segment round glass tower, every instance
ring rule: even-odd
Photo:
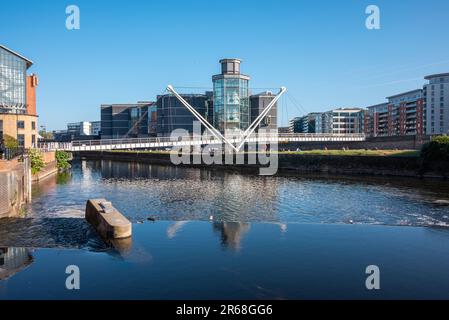
[[[222,73],[212,77],[214,94],[214,127],[224,134],[235,134],[242,130],[246,130],[249,126],[250,116],[248,84],[251,77],[240,74],[240,59],[220,59]]]

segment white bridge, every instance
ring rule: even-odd
[[[190,136],[176,138],[168,137],[140,138],[114,139],[88,140],[84,140],[74,141],[70,143],[43,143],[39,145],[39,149],[50,150],[62,150],[74,152],[85,151],[131,150],[140,149],[165,149],[174,147],[189,146],[221,146],[223,141],[214,137],[207,137],[209,138]],[[253,134],[246,139],[246,143],[253,144],[257,143],[274,144],[283,144],[293,142],[344,142],[365,141],[365,134],[304,134],[280,133],[278,134]],[[242,139],[237,137],[227,138],[227,141],[236,145],[241,143]]]

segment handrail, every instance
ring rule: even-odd
[[[93,147],[98,148],[103,146],[107,148],[113,146],[120,146],[133,145],[134,149],[136,145],[153,144],[158,144],[180,142],[188,142],[197,143],[203,141],[209,145],[211,141],[215,141],[218,143],[222,143],[221,139],[211,136],[203,137],[199,136],[195,137],[191,136],[183,136],[176,139],[173,137],[159,137],[137,138],[110,139],[92,140],[80,140],[64,143],[53,142],[51,143],[42,143],[38,144],[38,148],[45,151],[64,150],[71,150],[74,148],[85,148]],[[303,139],[307,141],[322,141],[326,139],[337,139],[339,138],[345,141],[355,140],[356,141],[365,140],[365,134],[338,134],[316,133],[282,133],[278,134],[268,133],[255,133],[249,138],[251,139],[255,138],[261,140],[265,139],[282,141],[285,140],[296,141],[296,139]],[[229,136],[226,138],[235,143],[241,142],[242,137],[233,137]]]

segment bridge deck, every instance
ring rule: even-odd
[[[168,148],[176,146],[189,146],[220,145],[223,143],[219,140],[214,138],[204,138],[187,136],[176,139],[168,137],[148,138],[114,139],[88,140],[80,140],[69,143],[53,143],[41,144],[40,148],[49,150],[53,150],[57,149],[75,152],[80,151],[101,151],[127,149],[139,149],[162,148]],[[365,135],[361,134],[281,134],[277,135],[254,135],[248,139],[248,143],[277,143],[300,142],[336,142],[365,141]],[[236,144],[240,142],[241,138],[226,138],[231,142]]]

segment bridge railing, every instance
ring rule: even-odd
[[[42,151],[50,151],[63,150],[70,151],[72,148],[72,143],[70,142],[42,142],[37,144],[37,148]]]
[[[197,136],[185,136],[176,138],[168,137],[133,138],[114,139],[80,140],[69,142],[53,142],[39,143],[37,147],[44,151],[66,150],[69,151],[78,149],[113,149],[114,147],[121,148],[137,148],[151,144],[157,145],[162,148],[164,145],[171,146],[175,142],[187,142],[191,141],[195,144],[202,144],[198,142],[204,141],[204,144],[211,144],[215,142],[221,145],[221,141],[214,137],[207,137],[207,139]],[[258,134],[253,134],[250,138],[253,142],[255,138],[260,141],[310,141],[361,141],[365,140],[365,134],[331,134],[309,133],[282,133],[278,134],[266,133],[260,133]],[[242,137],[230,136],[225,137],[232,142],[238,142]]]
[[[100,146],[135,145],[172,143],[178,141],[204,141],[200,136],[185,136],[176,138],[168,137],[135,138],[104,139],[98,140],[84,140],[72,141],[70,147],[87,147]],[[310,141],[322,141],[327,139],[331,140],[334,139],[344,141],[358,141],[366,139],[364,134],[343,134],[299,133],[282,133],[276,134],[268,133],[260,134],[253,134],[250,138],[257,138],[262,140],[267,139],[287,140],[302,139]],[[226,136],[227,139],[231,141],[241,139],[241,137],[231,136]],[[214,137],[207,137],[208,144],[211,141],[217,141],[217,143],[222,143]]]

